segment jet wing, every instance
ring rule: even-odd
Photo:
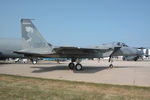
[[[113,49],[109,48],[110,49],[105,49],[91,48],[87,48],[73,47],[58,47],[60,48],[55,48],[53,49],[57,52],[55,53],[64,54],[87,54],[100,53],[104,53]]]

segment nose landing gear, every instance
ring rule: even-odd
[[[113,64],[111,64],[110,63],[109,68],[113,68]]]
[[[110,62],[112,63],[108,66],[110,67],[108,68],[113,68],[115,66],[113,66],[112,62],[113,64],[113,60],[112,56],[110,56],[109,61]]]

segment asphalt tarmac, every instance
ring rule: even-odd
[[[55,79],[65,80],[78,81],[82,81],[96,83],[116,84],[123,85],[127,85],[146,86],[150,86],[150,61],[136,61],[138,62],[132,61],[115,61],[113,62],[114,68],[109,70],[108,65],[111,64],[107,61],[103,61],[105,60],[99,62],[95,60],[96,61],[89,60],[85,60],[81,62],[81,63],[83,67],[83,70],[79,71],[75,71],[69,70],[68,65],[69,61],[61,62],[58,64],[54,61],[40,61],[38,64],[34,65],[30,63],[24,64],[18,64],[10,63],[12,64],[6,63],[0,63],[0,74],[7,74],[14,75],[27,76],[38,77],[42,78]]]

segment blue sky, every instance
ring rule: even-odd
[[[0,37],[6,37],[21,38],[21,31],[20,18],[28,18],[37,19],[33,21],[33,22],[43,36],[46,40],[54,45],[58,45],[59,46],[63,45],[76,46],[85,46],[96,45],[104,43],[117,42],[117,41],[124,42],[128,45],[138,47],[136,46],[150,47],[150,0],[0,0]]]

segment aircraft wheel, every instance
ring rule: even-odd
[[[74,69],[74,65],[75,67],[74,63],[69,63],[68,67],[70,68],[68,69]]]
[[[34,59],[32,63],[34,64],[37,64],[37,61],[35,60]]]
[[[75,69],[78,71],[82,70],[82,65],[80,64],[76,64]]]
[[[111,64],[110,63],[109,68],[113,68],[113,64]]]

